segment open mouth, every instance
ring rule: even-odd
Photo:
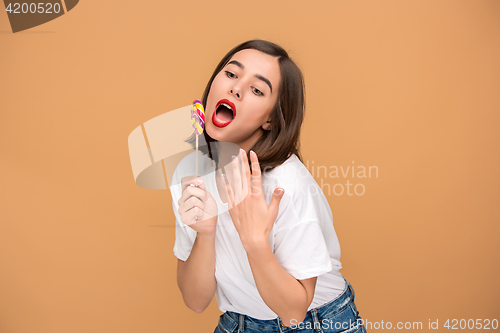
[[[233,121],[236,115],[236,108],[233,103],[226,99],[221,99],[216,105],[215,110],[213,114],[212,120],[215,126],[220,127],[224,127]]]

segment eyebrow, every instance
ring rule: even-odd
[[[261,80],[266,83],[269,87],[272,94],[272,85],[270,81],[266,78],[261,75],[257,74],[256,73],[255,77],[260,80]],[[228,63],[229,64],[233,64],[241,68],[241,69],[245,69],[244,68],[243,64],[238,61],[234,60],[233,60]]]

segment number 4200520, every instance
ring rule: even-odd
[[[467,319],[469,320],[463,319],[460,320],[456,319],[448,319],[443,327],[450,329],[498,329],[498,319],[489,320],[491,319]]]
[[[30,14],[41,13],[52,14],[61,12],[61,5],[58,3],[9,3],[6,9],[7,12],[13,14],[25,14],[32,13]]]

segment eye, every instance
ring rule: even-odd
[[[261,96],[265,95],[258,89],[254,87],[253,86],[252,90],[254,93],[255,94]]]
[[[225,71],[227,77],[232,78],[236,78],[236,75],[233,73],[229,71]]]

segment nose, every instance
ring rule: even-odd
[[[236,96],[237,99],[240,99],[242,96],[240,87],[237,85],[235,85],[231,88],[230,93],[235,96]]]

